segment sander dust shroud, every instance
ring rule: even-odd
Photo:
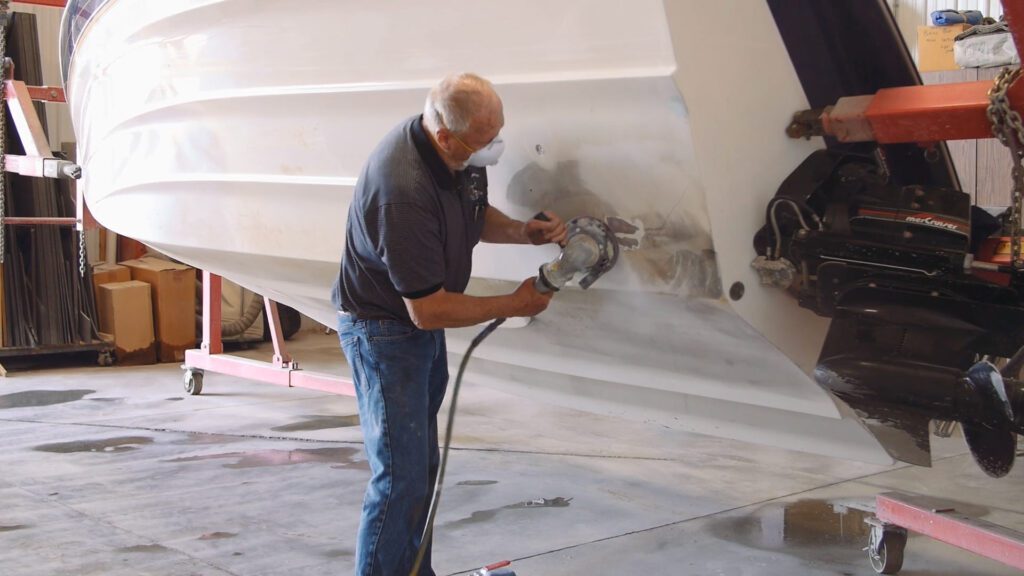
[[[620,250],[617,238],[603,221],[589,217],[579,217],[567,222],[567,236],[561,252],[556,259],[541,266],[534,286],[541,293],[556,292],[577,276],[581,276],[578,285],[585,290],[617,263]],[[419,548],[410,576],[418,574],[427,546],[430,541],[435,517],[440,500],[456,410],[458,396],[465,369],[472,354],[478,345],[504,322],[504,317],[491,322],[474,338],[463,356],[454,384],[443,446],[434,491]],[[508,561],[484,567],[473,573],[473,576],[516,576]],[[539,213],[533,219],[549,221],[545,214]]]

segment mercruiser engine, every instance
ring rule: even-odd
[[[816,381],[850,406],[894,458],[919,465],[930,465],[930,421],[960,422],[974,458],[988,474],[998,477],[1009,473],[1017,453],[1017,434],[1024,434],[1024,389],[1019,382],[1024,342],[1024,272],[1013,267],[1008,257],[1011,239],[1001,234],[1005,222],[972,204],[969,195],[955,189],[900,182],[887,171],[884,157],[824,149],[811,154],[783,183],[766,208],[766,222],[753,241],[758,255],[753,264],[764,284],[789,290],[804,308],[833,319],[816,368]]]

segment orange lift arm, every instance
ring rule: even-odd
[[[948,140],[993,138],[992,123],[986,114],[990,103],[989,92],[993,85],[990,80],[939,85],[899,87],[879,90],[876,94],[841,98],[835,105],[819,110],[798,113],[787,131],[791,137],[831,136],[842,142],[873,141],[884,144],[909,143],[930,143]],[[1004,0],[1003,8],[1019,53],[1024,43],[1024,0]],[[1006,93],[1012,109],[1024,115],[1024,83],[1015,80]]]

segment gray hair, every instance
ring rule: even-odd
[[[469,73],[461,73],[447,76],[428,93],[424,108],[424,117],[429,128],[435,131],[443,127],[454,133],[459,134],[469,130],[471,120],[483,110],[496,95],[493,85],[487,80],[475,74]]]

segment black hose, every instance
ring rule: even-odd
[[[432,535],[434,520],[440,500],[456,410],[458,396],[465,369],[472,354],[478,345],[500,326],[507,319],[499,318],[487,325],[473,340],[463,356],[454,384],[443,446],[433,494],[429,508],[428,515],[415,561],[409,576],[417,576]]]

